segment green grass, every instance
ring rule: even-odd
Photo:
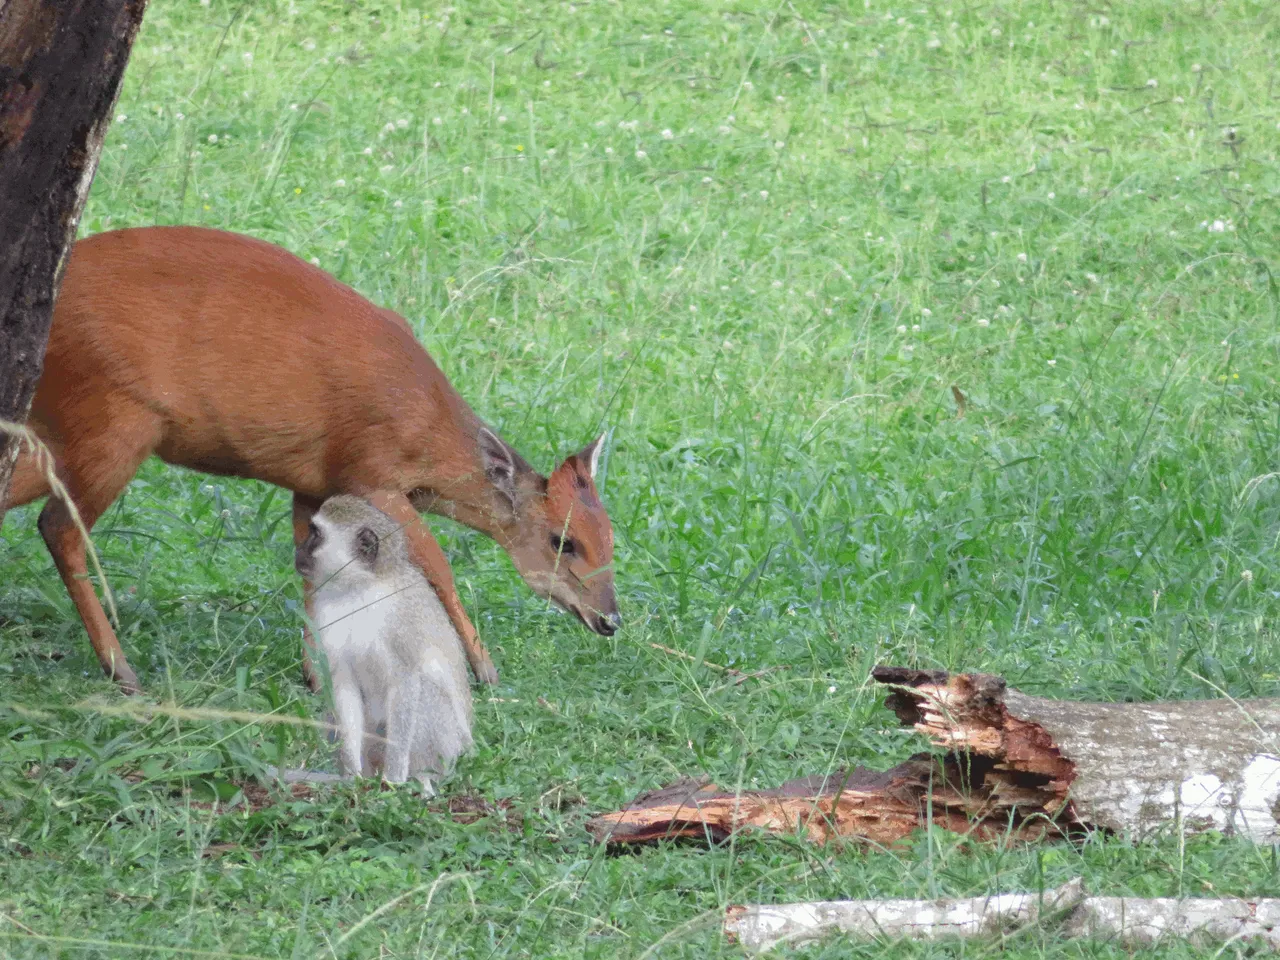
[[[1280,534],[1280,249],[1279,16],[1266,2],[932,4],[467,2],[444,8],[401,2],[153,2],[138,41],[81,230],[196,222],[281,242],[407,318],[475,408],[542,469],[610,426],[603,493],[615,524],[624,631],[608,641],[588,634],[529,593],[492,542],[439,520],[462,593],[503,674],[497,702],[477,702],[477,749],[443,790],[509,801],[508,814],[459,825],[406,792],[345,790],[261,809],[203,802],[271,762],[325,764],[329,750],[312,728],[204,718],[120,716],[38,535],[33,508],[13,512],[0,538],[0,952],[17,957],[174,955],[562,957],[735,956],[716,931],[725,903],[867,896],[975,895],[1084,878],[1096,893],[1280,895],[1277,854],[1220,838],[979,849],[940,833],[895,850],[819,849],[782,838],[745,838],[719,851],[679,845],[607,857],[584,834],[585,819],[685,773],[762,787],[851,763],[887,766],[920,746],[883,711],[866,675],[875,662],[998,672],[1026,692],[1110,700],[1280,693],[1276,544]],[[120,601],[123,645],[152,694],[186,707],[319,717],[323,705],[299,687],[299,612],[284,496],[263,486],[150,465],[98,525],[95,538]],[[829,942],[804,956],[1124,956],[1035,931],[1006,944],[894,946]],[[789,666],[738,686],[651,643],[750,671]]]

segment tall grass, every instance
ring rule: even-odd
[[[923,835],[902,850],[816,849],[783,839],[742,838],[718,851],[674,846],[609,858],[582,831],[586,817],[683,774],[706,774],[726,786],[768,785],[852,763],[886,766],[921,746],[894,728],[865,680],[874,662],[999,672],[1028,692],[1108,699],[1275,695],[1280,686],[1275,548],[1280,532],[1278,345],[1277,12],[1266,3],[1013,4],[610,3],[156,2],[148,12],[82,228],[197,222],[278,241],[408,318],[455,384],[503,435],[542,469],[609,427],[602,491],[615,523],[624,631],[607,641],[586,633],[524,589],[496,545],[443,520],[433,522],[504,681],[477,713],[477,750],[445,786],[446,797],[478,792],[505,810],[464,825],[406,791],[343,789],[257,808],[237,790],[267,763],[327,763],[320,705],[298,683],[300,621],[284,496],[264,486],[148,466],[94,532],[120,605],[122,643],[152,696],[179,709],[124,716],[98,668],[26,509],[11,514],[0,540],[0,866],[0,945],[13,956],[208,952],[262,956],[703,956],[720,951],[718,911],[742,900],[966,894],[1049,885],[1079,874],[1097,892],[1276,894],[1276,857],[1222,838],[1137,845],[1122,837],[1072,847],[977,849],[950,834]],[[1031,957],[1119,953],[1035,935],[975,949]],[[961,947],[838,945],[809,949],[812,956],[955,954]],[[750,671],[787,667],[735,685],[707,663]]]

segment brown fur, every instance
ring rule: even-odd
[[[295,493],[294,537],[301,542],[309,516],[331,495],[388,491],[410,496],[416,508],[452,517],[497,539],[538,593],[553,596],[599,632],[611,633],[618,620],[613,591],[611,527],[602,505],[560,495],[566,477],[582,478],[583,462],[571,456],[546,481],[507,446],[513,486],[505,495],[492,481],[491,459],[478,443],[483,425],[398,315],[377,307],[332,277],[280,248],[245,236],[193,227],[157,227],[106,232],[75,244],[55,310],[44,367],[28,422],[58,458],[58,470],[87,524],[93,526],[152,452],[169,463],[210,473],[259,479]],[[106,670],[128,689],[137,684],[86,576],[83,545],[61,504],[48,503],[39,526]],[[559,568],[546,537],[565,528],[569,528],[602,572],[582,583]],[[47,494],[46,484],[29,456],[18,462],[7,505],[17,506]],[[455,621],[466,618],[454,594],[427,571]],[[465,642],[476,633],[469,622],[459,628]]]

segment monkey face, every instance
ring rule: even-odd
[[[370,527],[361,526],[353,532],[333,522],[323,509],[309,522],[308,535],[295,551],[295,565],[299,574],[317,588],[329,586],[356,586],[373,577],[379,550],[379,538]]]

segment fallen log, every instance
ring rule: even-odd
[[[727,909],[723,929],[728,940],[752,951],[764,951],[785,943],[789,945],[811,942],[838,933],[865,938],[939,939],[1007,936],[1033,926],[1052,927],[1056,938],[1101,939],[1115,942],[1127,948],[1150,947],[1174,938],[1188,940],[1197,945],[1241,941],[1261,942],[1275,949],[1280,947],[1280,899],[1136,898],[1087,896],[1079,879],[1042,893],[1014,893],[964,899],[835,901],[773,905],[732,906]]]
[[[622,810],[592,818],[587,827],[599,841],[620,845],[687,837],[715,843],[745,828],[798,834],[820,844],[839,837],[891,844],[929,823],[982,839],[1005,837],[1026,841],[1077,835],[1097,830],[1144,836],[1170,826],[1190,833],[1214,829],[1267,844],[1280,841],[1280,700],[1224,700],[1141,704],[1082,703],[1031,697],[1009,689],[999,676],[877,667],[872,677],[892,690],[885,703],[903,723],[926,735],[941,754],[921,753],[888,771],[861,769],[791,781],[774,790],[726,791],[705,780],[687,779],[642,796]]]

